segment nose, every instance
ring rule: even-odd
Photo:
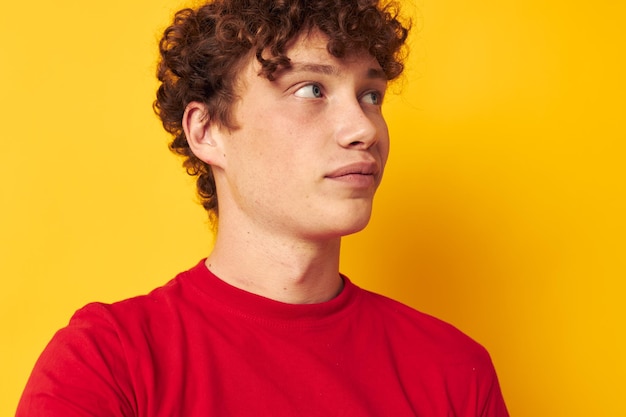
[[[351,100],[351,102],[346,102],[336,110],[335,116],[336,124],[336,140],[343,148],[368,149],[376,143],[383,135],[387,135],[387,129],[385,121],[379,109],[371,109],[363,108],[361,104],[356,100]]]

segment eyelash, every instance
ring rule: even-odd
[[[369,104],[377,105],[381,105],[382,103],[382,99],[383,97],[381,93],[376,91],[369,91],[363,95],[363,97],[376,95],[376,99],[371,103]]]
[[[316,83],[310,83],[297,88],[295,95],[301,97],[297,94],[302,90],[308,88],[312,89],[311,94],[312,92],[313,97],[308,97],[308,95],[302,98],[308,98],[312,99],[317,98],[323,98],[324,94],[320,85]],[[377,97],[366,104],[381,105],[382,103],[383,94],[377,91],[369,91],[361,96],[361,101],[364,97],[371,96]]]
[[[320,85],[315,83],[309,83],[298,88],[295,93],[296,96],[300,97],[298,94],[300,91],[306,88],[312,88],[312,89],[317,91],[317,93],[321,96],[317,97],[317,96],[312,98],[316,98],[320,98],[323,96],[322,89]],[[315,91],[311,91],[314,93],[313,95],[315,96]],[[306,96],[308,97],[302,97],[305,98],[311,98],[311,97]]]

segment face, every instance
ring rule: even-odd
[[[296,39],[287,53],[292,63],[291,68],[277,72],[272,82],[258,75],[260,67],[254,58],[240,75],[238,101],[233,107],[234,119],[239,128],[231,131],[219,128],[224,158],[214,169],[220,207],[220,223],[233,220],[250,229],[311,240],[335,238],[361,230],[369,222],[374,194],[381,180],[389,149],[389,137],[381,106],[387,83],[385,76],[375,59],[367,54],[355,55],[339,60],[326,51],[326,38],[318,32]]]

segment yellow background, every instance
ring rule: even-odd
[[[392,97],[385,106],[392,133],[392,155],[369,230],[345,240],[342,270],[361,285],[385,293],[453,323],[485,345],[491,351],[512,416],[624,416],[626,361],[625,151],[626,117],[624,7],[620,1],[542,0],[416,0],[415,24],[423,29],[411,37],[412,53],[402,96]],[[180,2],[113,0],[99,3],[38,1],[4,3],[0,17],[0,117],[2,132],[0,151],[0,415],[12,415],[33,363],[56,329],[64,325],[75,310],[91,300],[112,301],[149,291],[208,254],[211,239],[204,213],[195,202],[192,183],[166,148],[167,139],[152,111],[157,37]]]

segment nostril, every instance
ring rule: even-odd
[[[350,142],[347,146],[349,148],[360,148],[367,149],[375,143],[378,141],[372,138],[371,140],[354,140]]]

